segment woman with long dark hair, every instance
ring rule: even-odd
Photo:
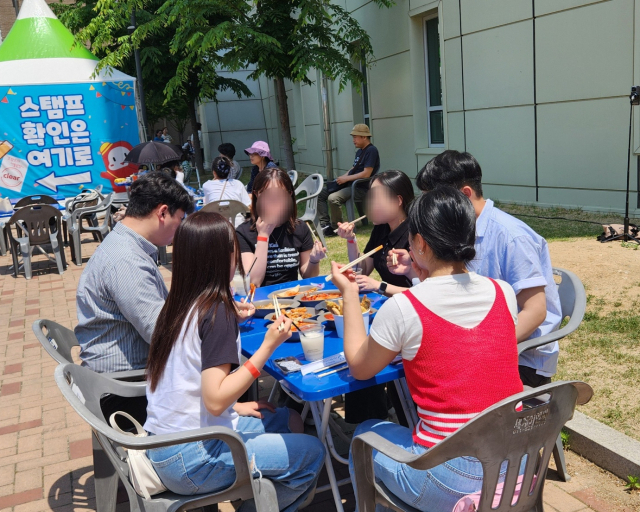
[[[364,252],[368,252],[383,244],[382,250],[367,258],[358,265],[363,271],[356,278],[361,291],[373,291],[390,296],[412,286],[411,279],[391,273],[387,265],[387,255],[394,249],[409,249],[407,215],[414,196],[412,183],[406,174],[398,170],[389,170],[378,174],[371,179],[369,191],[367,195],[367,216],[374,226]],[[348,255],[350,262],[359,256],[359,252],[353,223],[338,223],[338,235],[347,240]],[[381,281],[368,277],[375,269],[380,276]]]
[[[157,322],[151,342],[147,367],[147,420],[144,427],[150,434],[167,434],[213,426],[225,426],[237,432],[244,439],[254,476],[262,475],[272,481],[276,489],[280,510],[294,512],[313,489],[324,458],[324,447],[318,439],[304,435],[300,415],[285,408],[275,408],[266,401],[238,403],[238,399],[260,375],[260,370],[278,346],[290,336],[291,321],[281,316],[268,331],[262,345],[250,359],[241,366],[238,320],[245,319],[255,311],[252,305],[235,302],[229,285],[237,266],[243,273],[235,230],[228,221],[216,213],[198,212],[185,219],[175,234],[171,289]],[[173,492],[187,495],[213,492],[227,488],[235,481],[236,475],[230,450],[226,444],[216,439],[148,450],[147,454],[164,485]],[[284,324],[284,332],[277,330]]]
[[[453,187],[442,187],[423,194],[412,205],[409,215],[411,253],[415,264],[428,273],[428,279],[404,292],[393,296],[381,307],[372,324],[369,335],[365,334],[359,302],[359,289],[352,271],[339,272],[340,264],[332,263],[333,281],[343,294],[345,331],[344,350],[351,374],[357,379],[366,380],[374,376],[401,353],[410,395],[417,405],[418,424],[414,430],[386,421],[373,420],[362,423],[353,436],[371,430],[415,455],[423,453],[446,438],[486,408],[524,389],[519,377],[515,326],[518,311],[515,293],[508,283],[487,278],[468,271],[466,265],[475,255],[475,213],[469,198]],[[392,460],[380,453],[374,453],[374,475],[401,499],[419,511],[451,510],[461,497],[481,490],[483,472],[481,463],[473,457],[459,457],[426,471],[416,470]]]
[[[318,276],[320,260],[324,258],[326,251],[320,242],[313,242],[309,226],[298,220],[294,188],[286,172],[278,168],[268,168],[258,174],[253,185],[251,219],[237,227],[237,231],[243,265],[248,268],[257,260],[251,272],[251,282],[257,286],[265,286],[298,280],[298,274],[305,278]]]

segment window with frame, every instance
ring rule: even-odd
[[[438,26],[438,16],[434,17],[428,17],[424,19],[424,35],[426,82],[429,144],[432,147],[444,147],[445,140],[444,133],[444,119],[442,95],[441,66],[440,40]]]

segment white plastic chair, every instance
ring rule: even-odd
[[[298,179],[298,172],[295,170],[289,170],[291,171],[287,171],[287,173],[291,180],[293,187],[295,187]]]
[[[296,198],[301,192],[307,195],[296,200],[297,205],[306,200],[305,213],[298,219],[304,222],[313,222],[315,230],[323,245],[326,247],[322,229],[320,229],[320,223],[317,205],[319,195],[323,189],[324,179],[322,175],[317,173],[309,176],[295,189]]]

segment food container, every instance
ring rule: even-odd
[[[297,322],[301,322],[312,319],[316,319],[318,316],[318,312],[313,308],[304,308],[305,310],[304,315],[311,315],[306,318],[299,318],[294,315],[293,320]],[[281,310],[290,309],[295,309],[296,307],[300,308],[298,301],[290,301],[299,305],[295,307],[293,306],[285,306],[284,300],[279,302]],[[276,320],[276,315],[274,310],[272,313],[265,316],[265,319],[272,322]]]
[[[335,302],[342,299],[342,295],[338,290],[334,290],[324,291],[320,290],[320,291],[308,293],[306,294],[302,293],[296,296],[296,298],[302,306],[309,307],[316,307],[319,303],[324,303],[328,300]],[[310,297],[310,300],[305,300],[305,297]]]
[[[284,342],[299,342],[300,340],[300,334],[293,324],[292,327],[291,337]],[[305,320],[301,322],[295,322],[302,326],[303,328],[305,324],[318,324],[319,322],[315,320]],[[273,323],[273,322],[267,325],[269,326],[270,328]]]
[[[261,300],[257,301],[252,301],[256,309],[254,316],[256,318],[264,318],[270,315],[275,313],[272,300]],[[294,299],[279,299],[279,303],[282,309],[290,309],[299,307],[300,303]],[[315,317],[318,313],[314,311],[314,315]],[[267,307],[260,307],[262,306],[269,306]]]
[[[286,288],[269,293],[267,298],[272,299],[276,295],[278,295],[278,300],[288,299],[292,299],[297,298],[298,294],[303,294],[307,292],[312,289],[317,289],[317,286],[311,285],[305,285],[305,286]],[[290,292],[293,294],[289,296],[282,296],[278,294]]]
[[[344,315],[334,315],[334,321],[336,329],[337,336],[340,338],[344,338]],[[366,311],[368,312],[362,314],[365,329],[365,333],[368,335],[369,333],[370,321],[370,311]]]

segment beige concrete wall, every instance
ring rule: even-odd
[[[429,147],[428,141],[423,28],[423,17],[437,13],[439,17],[445,123],[445,147],[473,152],[483,166],[487,195],[496,199],[603,210],[623,208],[627,152],[629,91],[634,82],[640,83],[640,53],[633,29],[640,26],[640,10],[634,8],[635,0],[441,0],[398,0],[392,9],[381,9],[368,0],[333,0],[346,7],[371,35],[375,56],[369,71],[369,95],[373,141],[380,151],[382,169],[397,168],[414,177],[419,169],[443,148]],[[293,136],[296,140],[296,166],[311,172],[324,169],[321,104],[317,86],[287,85]],[[353,89],[339,93],[333,85],[330,96],[334,163],[339,172],[349,169],[355,152],[348,134],[353,123],[362,122],[361,98]],[[272,86],[266,83],[263,103],[269,140],[279,141],[276,104]],[[637,175],[635,158],[632,162],[632,209],[637,203]],[[640,115],[635,115],[634,152],[640,154]]]

